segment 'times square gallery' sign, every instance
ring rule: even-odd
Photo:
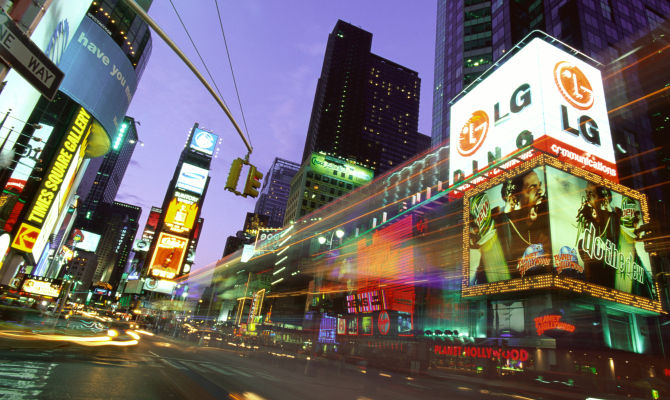
[[[536,37],[451,107],[450,184],[471,175],[487,167],[489,163],[495,162],[529,145],[554,156],[612,181],[618,182],[613,146],[607,112],[601,74],[596,68]]]

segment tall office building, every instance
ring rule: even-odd
[[[268,217],[267,227],[278,228],[282,228],[290,190],[290,184],[292,179],[296,174],[301,166],[297,163],[276,157],[265,177],[265,181],[256,204],[254,213]]]
[[[450,101],[523,38],[533,30],[542,30],[602,63],[607,64],[633,49],[630,39],[642,31],[646,31],[656,26],[670,15],[670,6],[667,1],[659,0],[642,1],[602,0],[597,1],[585,0],[523,0],[519,1],[503,0],[438,0],[435,60],[435,74],[433,100],[432,140],[433,146],[445,142],[449,137]]]
[[[301,164],[316,152],[324,152],[337,157],[348,159],[367,165],[379,175],[397,166],[429,146],[429,138],[418,133],[420,79],[417,72],[371,53],[372,34],[339,19],[328,39],[321,75],[318,82]]]
[[[98,259],[97,267],[93,276],[93,282],[103,281],[109,283],[115,289],[127,264],[129,254],[132,249],[133,242],[139,226],[139,219],[142,211],[140,207],[115,201],[111,204],[107,203],[100,204],[96,219],[96,225],[100,228],[101,239],[96,252]]]
[[[146,290],[153,290],[159,279],[166,286],[175,287],[174,279],[188,274],[192,264],[196,245],[201,229],[203,221],[199,216],[203,205],[210,179],[209,171],[213,155],[218,142],[218,135],[201,128],[195,123],[188,137],[187,143],[181,153],[165,195],[161,210],[143,267],[142,275],[148,275],[156,281]]]
[[[138,140],[137,128],[134,118],[126,116],[113,140],[110,150],[105,156],[92,160],[87,169],[77,191],[79,196],[83,199],[78,209],[78,225],[86,225],[93,217],[99,204],[104,202],[110,204],[114,201],[122,180],[124,176]]]

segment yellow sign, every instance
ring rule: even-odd
[[[41,230],[25,223],[22,223],[16,235],[12,244],[12,248],[22,251],[27,252],[32,252],[33,248]]]
[[[198,204],[190,204],[179,201],[176,197],[173,198],[168,207],[165,217],[165,224],[172,232],[181,233],[189,232],[193,228],[198,210]]]
[[[156,277],[172,279],[179,274],[186,251],[188,243],[188,239],[161,232],[150,263],[151,275]]]
[[[62,185],[71,164],[75,158],[76,152],[80,144],[86,140],[90,130],[91,115],[81,106],[72,125],[68,131],[67,135],[50,168],[46,174],[38,191],[36,198],[27,214],[26,221],[37,225],[42,226],[47,215]]]

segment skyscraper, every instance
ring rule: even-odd
[[[98,259],[97,267],[93,276],[93,282],[101,281],[110,283],[114,289],[117,286],[128,261],[128,256],[132,248],[133,241],[138,230],[141,208],[133,205],[114,201],[112,204],[104,203],[100,205],[96,217],[96,224],[102,236],[96,252]]]
[[[256,204],[254,213],[269,217],[267,227],[282,228],[290,190],[290,183],[300,167],[298,163],[279,158],[275,158],[274,162],[265,176],[265,181]]]
[[[181,153],[175,168],[174,175],[168,186],[161,208],[162,212],[156,224],[155,233],[152,239],[143,268],[143,275],[148,275],[155,279],[163,278],[167,280],[172,280],[189,273],[193,261],[195,248],[202,225],[202,221],[199,217],[203,205],[210,179],[209,171],[213,155],[218,142],[218,135],[201,128],[195,123],[188,137],[187,143]],[[174,281],[168,283],[173,286]]]
[[[78,194],[83,200],[78,209],[78,225],[86,225],[93,217],[99,204],[104,202],[110,204],[114,201],[122,180],[134,151],[138,138],[135,120],[131,117],[125,117],[111,145],[110,151],[104,156],[92,160],[86,171],[78,189]]]
[[[524,0],[519,1],[503,0],[438,0],[435,60],[435,74],[433,100],[432,141],[434,146],[449,139],[450,101],[529,33],[534,30],[542,30],[600,62],[606,64],[632,50],[632,44],[629,40],[639,32],[651,29],[670,15],[670,4],[661,0],[635,0],[627,2],[616,0],[601,0],[597,1],[579,0],[560,1]]]
[[[348,159],[370,166],[378,176],[428,147],[429,139],[417,132],[419,107],[420,79],[417,72],[371,53],[372,34],[339,19],[328,39],[321,75],[318,82],[302,160],[302,164],[315,152],[324,152],[337,157]]]

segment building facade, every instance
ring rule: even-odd
[[[616,0],[601,1],[577,0],[564,1],[550,0],[519,1],[501,0],[438,0],[432,123],[432,145],[448,144],[449,135],[450,101],[533,30],[542,30],[604,64],[611,62],[633,49],[631,40],[643,32],[654,28],[670,15],[670,7],[667,2],[655,0],[627,2]]]
[[[362,166],[353,161],[339,158],[322,153],[312,153],[291,181],[290,192],[284,220],[284,226],[297,220],[317,209],[371,181],[374,173],[371,169]]]
[[[378,175],[400,164],[430,146],[426,136],[418,133],[418,124],[420,81],[417,72],[371,53],[372,34],[339,19],[328,39],[321,75],[318,82],[302,159],[302,164],[315,152],[321,151],[368,165]]]
[[[265,177],[265,181],[256,204],[254,211],[256,214],[263,215],[268,217],[267,227],[279,228],[283,226],[285,213],[290,191],[290,183],[300,167],[298,163],[293,162],[276,157]]]

